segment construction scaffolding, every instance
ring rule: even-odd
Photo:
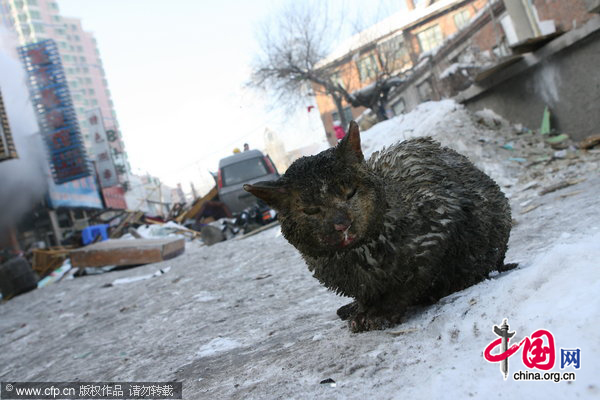
[[[1,91],[0,92],[0,162],[3,161],[18,158],[16,150],[12,136],[7,113],[4,104]]]

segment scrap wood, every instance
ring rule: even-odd
[[[279,224],[279,221],[276,220],[266,225],[261,227],[241,236],[235,238],[234,240],[240,240],[264,231],[273,227]]]
[[[581,190],[577,190],[572,192],[571,192],[560,195],[561,198],[564,198],[576,195],[581,193],[585,191]]]
[[[551,33],[530,38],[521,41],[510,46],[514,53],[518,54],[522,54],[535,51],[537,50],[564,33],[563,29],[558,29]]]
[[[185,212],[184,207],[185,207],[185,203],[174,203],[169,212],[166,218],[168,220],[172,220],[179,216],[180,215]]]
[[[590,136],[586,138],[579,142],[579,148],[584,149],[590,149],[598,145],[600,145],[600,135],[593,135],[595,136]]]
[[[217,188],[215,185],[206,195],[201,198],[195,200],[191,208],[186,212],[180,214],[175,220],[178,224],[185,220],[194,218],[201,210],[205,203],[213,198],[217,196],[218,192]]]
[[[195,230],[183,227],[166,227],[173,230],[174,230],[175,233],[188,233],[192,234],[193,238],[194,239],[202,234],[200,232]],[[152,220],[147,220],[148,224],[163,225],[166,223],[158,221]]]
[[[577,179],[565,181],[560,182],[545,188],[540,191],[539,194],[540,196],[559,190],[582,182],[586,180],[586,178],[580,178],[582,179]]]
[[[70,253],[72,267],[101,267],[111,265],[137,265],[163,261],[177,256],[183,253],[185,249],[185,239],[181,238],[161,238],[159,239],[137,239],[133,240],[113,239],[86,246],[82,248],[74,250]]]
[[[56,247],[55,248],[45,249],[34,249],[33,252],[32,269],[39,275],[43,277],[60,267],[69,254],[73,247]]]
[[[120,237],[123,230],[128,224],[132,224],[137,222],[144,216],[144,212],[140,211],[136,211],[138,212],[130,212],[127,216],[115,229],[111,231],[110,238],[115,238]]]
[[[506,68],[520,61],[524,57],[521,55],[512,55],[503,58],[491,67],[483,69],[475,78],[476,83],[479,83],[487,79],[493,75]]]

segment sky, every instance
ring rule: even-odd
[[[150,173],[172,187],[180,182],[188,193],[190,181],[208,191],[212,183],[208,171],[216,171],[219,159],[232,153],[234,147],[242,148],[245,141],[253,148],[264,148],[263,133],[268,128],[281,136],[287,151],[325,140],[325,133],[317,112],[308,113],[303,105],[294,114],[273,106],[268,95],[245,87],[250,75],[250,65],[259,48],[256,37],[259,25],[285,5],[284,1],[255,0],[251,1],[232,0],[214,1],[192,0],[57,0],[63,16],[81,18],[84,30],[93,32],[97,41],[115,108],[133,172],[139,174]],[[401,1],[360,2],[356,0],[331,0],[333,13],[348,21],[337,40],[342,40],[355,32],[357,19],[369,14],[371,21],[399,10]],[[313,99],[307,97],[305,106],[316,105]]]

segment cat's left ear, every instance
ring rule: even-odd
[[[251,185],[247,184],[243,185],[243,189],[257,197],[263,200],[266,204],[279,211],[286,207],[289,201],[289,192],[287,188],[282,185],[277,181],[262,181]]]
[[[355,121],[351,121],[347,132],[343,139],[339,143],[337,147],[340,154],[349,159],[360,163],[364,160],[364,156],[362,152],[361,147],[360,134],[358,125]]]

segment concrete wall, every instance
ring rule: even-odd
[[[569,135],[578,141],[592,134],[600,134],[600,57],[600,21],[596,19],[587,23],[583,30],[569,32],[532,55],[527,55],[524,60],[504,71],[486,86],[467,91],[460,100],[471,110],[491,109],[514,123],[521,123],[532,129],[539,129],[544,108],[548,106],[552,113],[552,127]]]

